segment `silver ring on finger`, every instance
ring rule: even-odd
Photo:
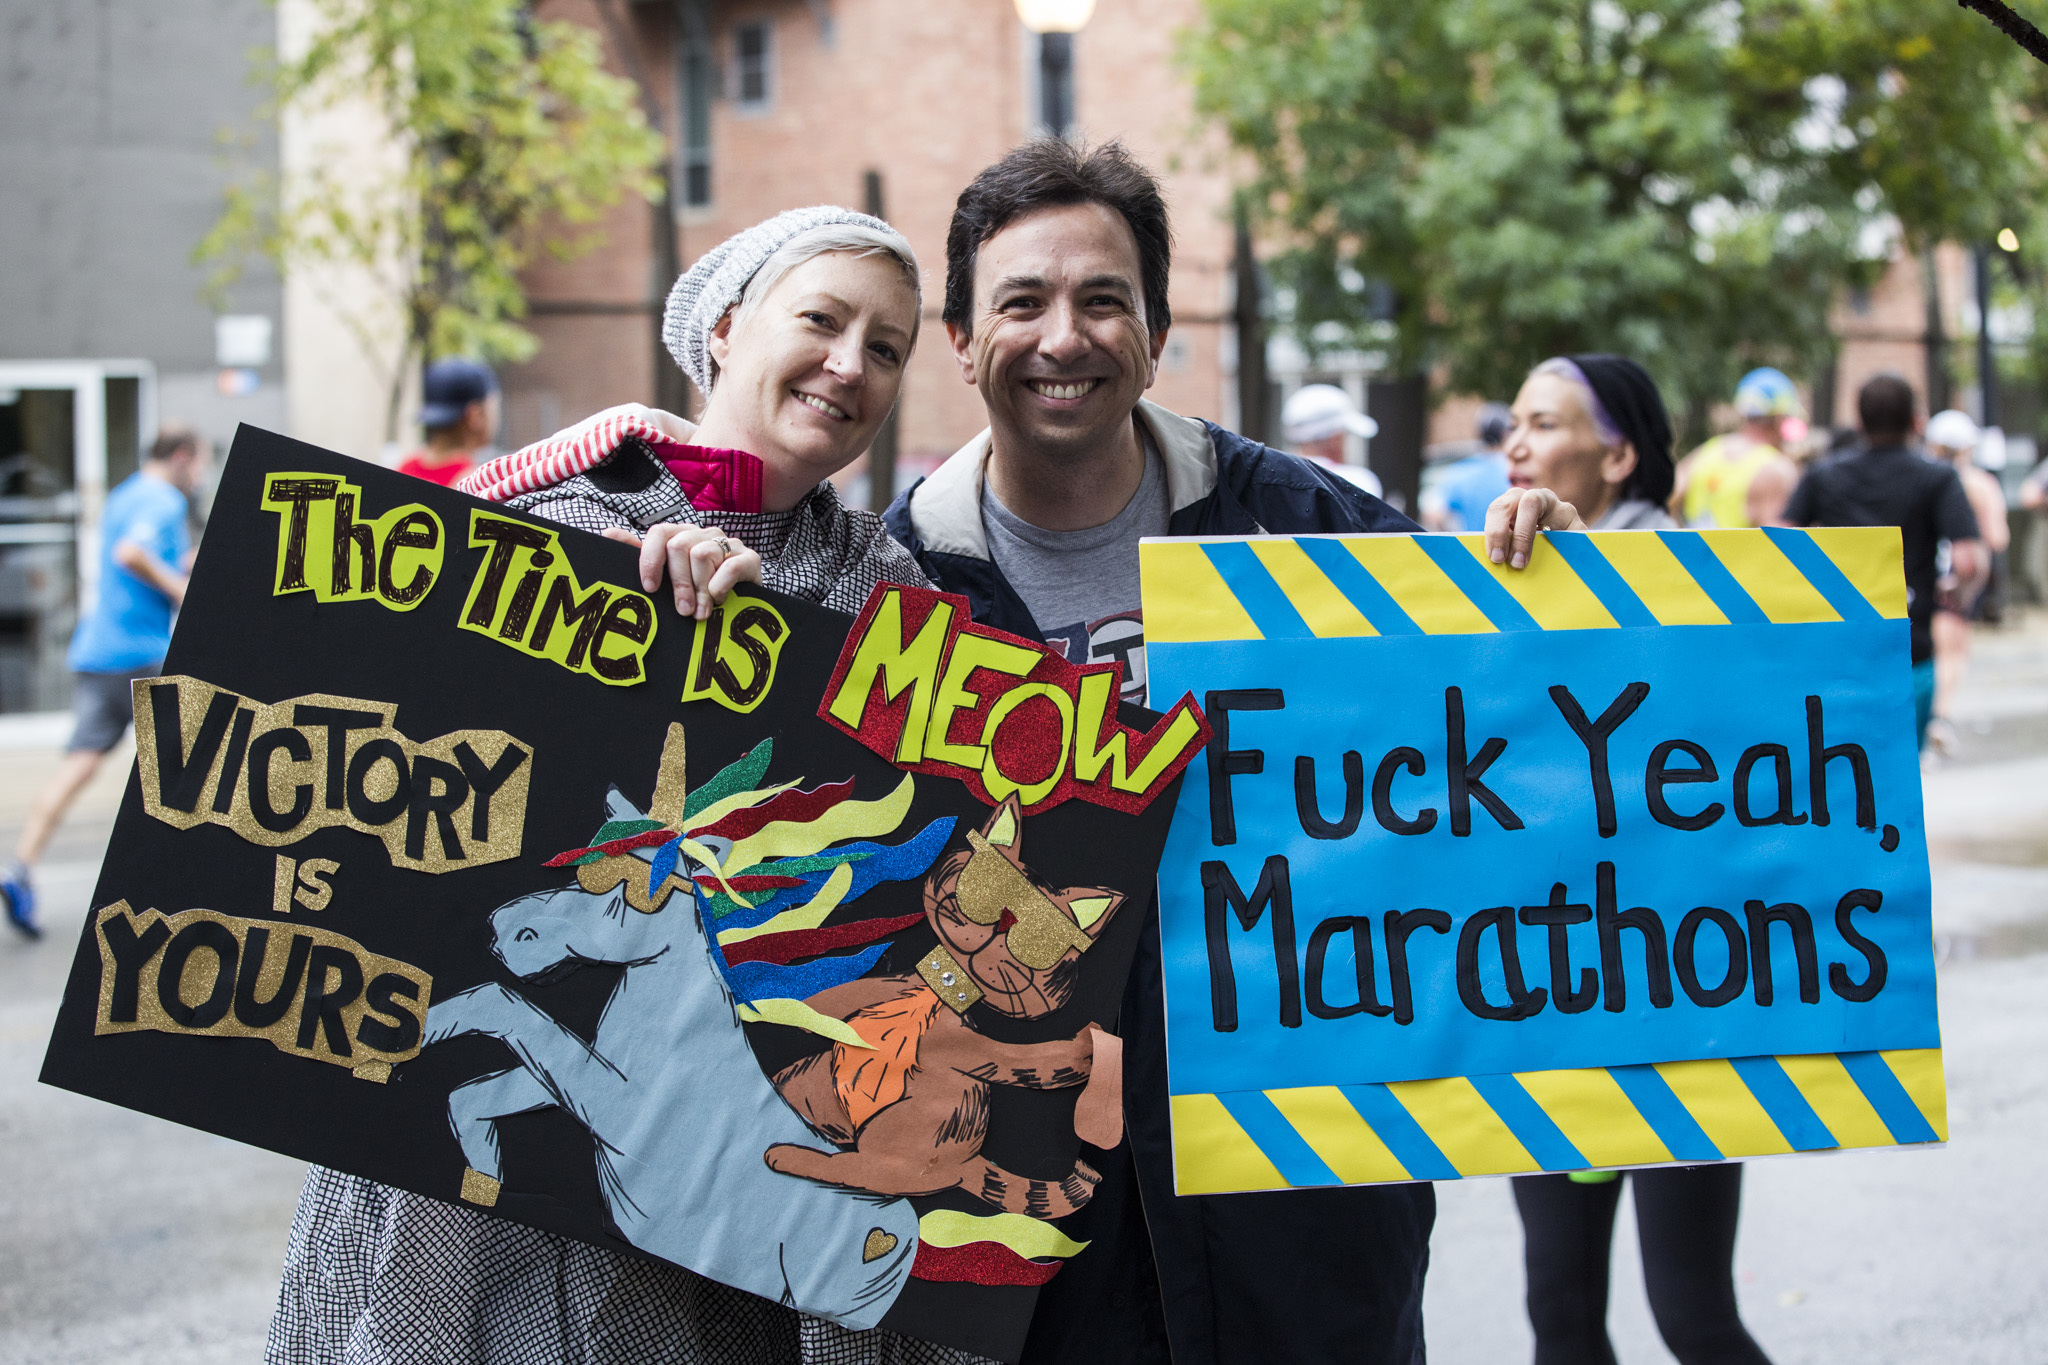
[[[722,558],[730,557],[731,553],[730,543],[725,537],[719,537],[716,542]]]

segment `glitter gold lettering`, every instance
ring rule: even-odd
[[[268,923],[198,908],[167,916],[154,909],[137,913],[123,900],[98,910],[93,931],[100,948],[102,975],[95,1032],[101,1035],[142,1031],[204,1036],[262,1038],[289,1055],[340,1065],[367,1079],[385,1079],[390,1065],[418,1055],[433,979],[412,965],[371,953],[353,940],[326,930]]]
[[[522,840],[532,748],[502,731],[468,730],[417,743],[395,728],[396,704],[317,694],[268,705],[192,677],[173,675],[136,683],[138,770],[146,812],[180,830],[208,823],[230,828],[250,843],[275,849],[294,844],[319,829],[342,825],[381,839],[393,865],[437,873],[516,857]],[[317,910],[327,905],[334,863],[314,858],[298,866],[281,857],[276,870],[274,908],[285,911],[292,902]],[[220,739],[232,713],[246,741],[246,758]],[[207,789],[217,793],[211,802],[197,799]]]

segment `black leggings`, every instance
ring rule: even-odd
[[[1739,1163],[1631,1171],[1647,1293],[1661,1337],[1681,1365],[1770,1365],[1741,1322],[1734,1289],[1732,1263],[1740,1199]],[[1606,1330],[1612,1233],[1623,1180],[1580,1185],[1561,1173],[1514,1178],[1514,1194],[1524,1227],[1528,1312],[1536,1338],[1535,1365],[1617,1365]]]

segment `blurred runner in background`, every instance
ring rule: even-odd
[[[1736,528],[1776,524],[1798,480],[1798,469],[1784,452],[1788,445],[1805,436],[1804,415],[1791,380],[1778,370],[1767,367],[1752,370],[1740,380],[1734,402],[1742,423],[1736,431],[1711,438],[1678,464],[1673,509],[1688,528]],[[1796,438],[1785,431],[1792,422],[1800,424]]]
[[[450,487],[484,459],[497,434],[501,411],[501,398],[497,378],[490,368],[474,360],[455,358],[432,362],[425,371],[420,419],[425,433],[425,446],[400,460],[398,472]]]
[[[1981,429],[1968,414],[1952,409],[1934,415],[1924,433],[1930,457],[1955,468],[1978,524],[1984,549],[1980,572],[1968,579],[1957,572],[1953,552],[1945,546],[1931,628],[1935,668],[1935,687],[1926,743],[1941,754],[1953,752],[1957,737],[1949,715],[1949,705],[1966,670],[1971,648],[1971,622],[1979,618],[1990,589],[1996,558],[2010,543],[2006,501],[1998,479],[1975,463],[1974,456],[1981,442]]]
[[[1513,412],[1503,403],[1486,403],[1480,411],[1475,433],[1482,448],[1449,463],[1425,490],[1420,501],[1421,519],[1428,530],[1475,533],[1484,530],[1487,507],[1509,487],[1508,462],[1502,448],[1514,424]]]
[[[1973,580],[1982,572],[1983,542],[1968,496],[1953,466],[1923,458],[1910,445],[1918,427],[1915,395],[1906,380],[1894,374],[1879,374],[1864,383],[1856,399],[1863,433],[1863,447],[1808,469],[1785,509],[1785,521],[1794,526],[1896,526],[1902,531],[1916,705],[1916,735],[1923,747],[1933,707],[1936,680],[1931,622],[1936,601],[1938,547],[1949,541],[1951,570],[1960,580]]]
[[[132,723],[131,683],[159,672],[169,642],[173,613],[185,594],[191,549],[188,496],[206,472],[210,453],[192,429],[169,424],[162,429],[139,468],[108,494],[101,524],[101,556],[98,591],[93,607],[74,635],[69,650],[77,724],[58,769],[35,797],[11,867],[0,888],[10,923],[28,938],[41,937],[31,874],[67,809]]]

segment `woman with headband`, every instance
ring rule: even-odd
[[[1635,361],[1607,354],[1548,359],[1530,373],[1513,406],[1515,424],[1505,447],[1512,487],[1488,509],[1488,545],[1493,560],[1525,567],[1536,530],[1673,529],[1678,524],[1664,509],[1674,482],[1669,418],[1656,384]],[[1731,1273],[1740,1201],[1741,1165],[1719,1164],[1630,1171],[1648,1297],[1660,1334],[1680,1365],[1768,1365],[1767,1358],[1741,1322]],[[1535,1365],[1614,1365],[1616,1358],[1606,1330],[1612,1235],[1622,1184],[1618,1171],[1517,1176],[1513,1191],[1525,1232],[1526,1304],[1536,1339]]]
[[[1512,408],[1514,423],[1505,444],[1510,487],[1488,510],[1489,546],[1501,529],[1513,534],[1508,556],[1517,568],[1524,565],[1535,530],[1584,530],[1673,529],[1679,524],[1663,509],[1673,487],[1672,432],[1666,409],[1655,383],[1638,363],[1618,355],[1586,354],[1548,359],[1529,373]]]
[[[827,206],[787,212],[736,235],[701,258],[676,282],[662,329],[671,354],[708,397],[698,426],[638,405],[612,409],[552,438],[481,466],[459,488],[533,515],[640,545],[642,586],[653,593],[667,577],[678,612],[701,619],[740,581],[754,581],[853,614],[878,582],[929,586],[915,562],[870,513],[845,508],[828,479],[865,451],[895,402],[923,312],[917,262],[907,241],[878,218]],[[665,1263],[629,1256],[364,1179],[314,1167],[299,1203],[265,1358],[274,1365],[340,1362],[578,1362],[583,1365],[716,1361],[723,1365],[983,1365],[976,1355],[882,1331],[856,1333]]]

